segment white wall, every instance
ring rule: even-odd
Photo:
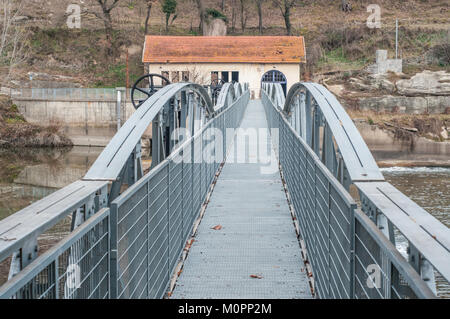
[[[155,73],[160,74],[164,71],[169,71],[169,80],[172,80],[171,71],[189,71],[190,75],[190,81],[205,85],[211,84],[211,72],[216,71],[220,72],[225,71],[239,71],[239,82],[243,83],[248,82],[252,98],[253,96],[259,99],[260,93],[260,89],[262,76],[268,71],[273,70],[277,70],[283,73],[287,79],[287,91],[294,84],[300,81],[300,64],[258,64],[236,63],[204,63],[190,64],[169,63],[165,64],[149,64],[149,73]],[[179,76],[181,80],[181,72]],[[230,82],[231,80],[231,73],[230,75]]]

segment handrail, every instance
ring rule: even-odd
[[[150,124],[156,116],[173,97],[180,91],[189,89],[198,92],[205,102],[205,109],[211,117],[214,112],[213,106],[210,98],[206,90],[201,86],[197,84],[187,83],[176,83],[167,86],[159,90],[139,107],[114,136],[83,178],[83,180],[106,180],[113,181],[117,179],[121,172],[130,155],[133,151]]]
[[[9,257],[13,253],[24,247],[28,243],[34,245],[38,236],[52,227],[68,215],[83,205],[85,208],[87,218],[101,208],[106,206],[107,190],[107,181],[77,181],[69,185],[30,205],[16,213],[0,221],[0,262]],[[34,252],[35,248],[34,246],[28,249]],[[95,198],[97,196],[97,205]]]
[[[274,92],[279,91],[275,85],[267,85],[263,94],[263,101],[270,104],[279,112],[282,119],[307,148],[317,156],[321,155],[317,151],[310,135],[305,134],[306,121],[301,125],[291,119],[296,107],[298,118],[305,117],[306,109],[298,113],[298,107],[303,103],[304,108],[310,108],[310,112],[316,112],[319,108],[331,132],[351,178],[350,183],[355,185],[358,190],[363,211],[370,219],[373,227],[377,229],[379,233],[374,238],[379,244],[383,242],[383,249],[387,254],[394,248],[396,252],[395,261],[396,265],[408,273],[414,270],[415,281],[420,278],[420,282],[413,282],[410,275],[412,288],[417,294],[430,297],[430,291],[424,291],[423,286],[428,286],[431,290],[435,290],[434,275],[427,265],[429,262],[449,283],[450,275],[450,230],[436,219],[404,195],[394,187],[385,181],[365,143],[351,120],[334,96],[323,87],[312,83],[298,83],[293,86],[289,92],[282,113]],[[399,255],[395,247],[395,240],[393,233],[394,227],[407,238],[410,246],[408,260],[398,260]],[[280,161],[287,161],[291,158],[280,151]],[[286,136],[280,134],[280,147],[286,142],[282,140]],[[359,222],[365,223],[367,229],[367,219],[358,218]],[[334,173],[327,164],[327,169],[333,173],[333,178],[337,178]],[[389,248],[385,241],[394,243]],[[321,156],[320,161],[324,162],[326,156]],[[416,287],[421,287],[418,292]],[[384,237],[379,238],[380,233]],[[348,189],[349,184],[345,185]],[[313,118],[312,114],[309,119]]]
[[[314,99],[315,104],[320,110],[332,134],[345,163],[352,182],[361,181],[383,181],[384,179],[373,157],[366,144],[355,125],[342,106],[332,94],[324,86],[314,83],[297,83],[291,87],[285,102],[283,109],[286,116],[290,117],[297,99],[301,93],[310,96]],[[300,116],[300,123],[304,123],[313,118],[306,114],[306,113],[312,110],[305,110],[305,115],[300,113],[295,115]],[[308,109],[306,100],[304,104]]]
[[[225,83],[222,87],[222,88],[217,99],[217,103],[214,107],[215,112],[217,113],[221,112],[224,108],[227,108],[229,104],[233,103],[234,100],[240,96],[236,92],[235,86],[231,83]]]
[[[75,182],[59,190],[4,219],[0,221],[0,262],[13,255],[10,277],[15,276],[38,256],[38,237],[69,215],[73,213],[72,229],[76,228],[101,209],[108,206],[112,198],[111,194],[113,187],[108,191],[110,183],[118,179],[124,166],[136,150],[136,146],[140,141],[141,136],[152,121],[175,96],[181,92],[195,92],[201,101],[193,102],[203,108],[207,119],[216,116],[211,100],[206,90],[201,85],[190,83],[176,83],[162,88],[146,101],[130,118],[113,138],[83,179]],[[188,104],[186,95],[184,103]]]
[[[38,277],[41,272],[48,271],[47,283],[46,292],[54,298],[58,298],[60,293],[59,284],[63,275],[61,275],[58,263],[60,257],[66,252],[71,250],[72,255],[78,247],[74,247],[74,243],[82,239],[98,225],[108,219],[110,215],[110,210],[106,208],[101,210],[90,219],[75,230],[55,246],[50,249],[36,259],[26,267],[17,275],[0,287],[0,299],[8,299],[14,297],[20,298],[22,296],[15,296],[18,292],[18,287],[25,287],[29,284],[38,284],[33,280]],[[74,256],[70,258],[75,262],[75,257],[84,258],[78,254],[78,256]],[[110,251],[103,251],[105,259]],[[100,238],[97,240],[108,240],[107,236],[104,238]],[[106,226],[108,232],[109,226],[107,222]],[[40,298],[44,296],[29,296]],[[37,289],[31,289],[29,290],[37,291]],[[110,275],[108,273],[104,275]]]

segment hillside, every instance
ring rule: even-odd
[[[450,10],[448,0],[404,0],[400,1],[370,0],[351,1],[354,9],[348,14],[339,9],[340,0],[302,1],[293,9],[291,18],[294,35],[302,35],[306,37],[307,56],[306,77],[310,78],[323,73],[359,70],[373,62],[375,49],[388,49],[391,55],[395,49],[395,18],[400,20],[400,53],[405,61],[405,73],[426,69],[449,69],[448,59],[436,50],[436,45],[449,45]],[[144,35],[144,23],[146,15],[146,0],[121,0],[118,8],[112,10],[113,26],[113,35],[117,50],[114,56],[107,56],[106,51],[107,44],[103,22],[93,14],[83,11],[100,8],[95,0],[82,1],[81,29],[69,29],[66,24],[66,8],[74,0],[34,0],[27,2],[19,21],[20,25],[27,31],[25,60],[13,68],[9,77],[7,67],[1,68],[3,86],[30,86],[29,72],[34,72],[33,84],[56,82],[61,86],[110,87],[125,85],[125,76],[127,49],[129,54],[130,84],[143,72],[141,56]],[[228,19],[228,35],[258,35],[258,18],[253,0],[246,0],[247,25],[245,31],[241,30],[238,0],[226,0],[224,13]],[[198,16],[196,6],[192,0],[178,0],[177,17],[171,25],[168,34],[187,35],[198,34]],[[271,1],[265,1],[263,8],[264,35],[281,35],[285,33],[284,21],[280,11]],[[165,18],[160,4],[157,0],[152,7],[149,25],[149,34],[165,34]],[[378,3],[382,9],[382,29],[370,29],[366,27],[367,4]],[[205,7],[220,9],[221,0],[205,0]],[[235,1],[235,30],[232,26],[232,5]]]

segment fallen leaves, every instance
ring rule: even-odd
[[[252,278],[257,279],[261,279],[264,278],[260,275],[255,275],[253,274],[249,276]]]
[[[221,230],[222,228],[222,226],[221,225],[217,225],[215,226],[210,229],[217,230]]]
[[[184,250],[187,251],[191,248],[192,245],[195,240],[196,239],[190,239],[192,240],[188,240],[185,246]]]

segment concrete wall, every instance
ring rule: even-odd
[[[117,108],[116,101],[95,101],[91,100],[69,101],[48,100],[22,99],[14,99],[14,103],[18,106],[20,111],[28,122],[37,124],[46,125],[56,122],[69,126],[82,126],[99,127],[114,126],[117,122]],[[122,123],[129,118],[134,111],[134,108],[130,101],[127,103],[122,103],[121,112]]]
[[[369,67],[369,71],[374,74],[384,74],[388,72],[389,71],[397,73],[402,73],[402,59],[388,59],[388,54],[387,50],[377,50],[376,53],[376,64],[373,65]]]
[[[243,83],[248,82],[251,96],[259,99],[260,93],[261,81],[263,74],[271,70],[277,70],[281,72],[286,76],[287,82],[287,92],[292,85],[300,81],[300,64],[261,64],[239,63],[201,63],[193,64],[167,63],[165,64],[149,64],[149,73],[153,73],[160,74],[165,71],[169,71],[169,80],[173,81],[171,72],[175,71],[179,72],[188,71],[190,76],[190,81],[205,85],[211,84],[211,72],[218,71],[218,72],[227,71],[231,72],[235,71],[239,71],[239,82]],[[181,72],[179,77],[181,81]]]
[[[116,101],[82,100],[73,101],[43,100],[19,98],[13,101],[18,107],[21,113],[29,123],[43,125],[58,124],[75,145],[84,146],[106,146],[117,131],[117,110]],[[122,102],[121,109],[121,122],[122,124],[134,113],[134,108],[131,102],[126,103]],[[146,135],[151,136],[151,129],[147,130]]]

